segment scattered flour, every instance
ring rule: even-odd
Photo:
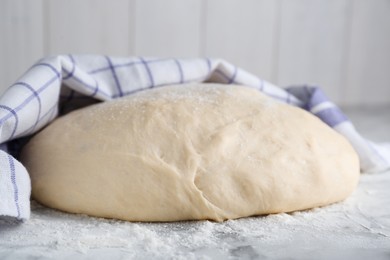
[[[347,201],[322,208],[288,214],[281,214],[232,220],[221,223],[205,221],[162,223],[133,223],[64,213],[46,208],[32,201],[32,215],[30,220],[21,224],[14,223],[9,220],[0,220],[0,259],[29,259],[35,257],[41,259],[64,259],[77,256],[85,259],[114,258],[200,259],[250,259],[266,257],[275,258],[294,257],[292,258],[309,259],[314,252],[320,259],[338,256],[343,252],[342,257],[365,257],[374,254],[376,259],[386,259],[390,252],[390,188],[390,173],[373,175],[363,175],[358,189]]]

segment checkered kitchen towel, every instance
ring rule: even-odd
[[[326,123],[345,136],[353,145],[360,157],[362,171],[382,171],[390,168],[390,147],[380,146],[364,139],[356,132],[353,126],[338,108],[326,98],[319,88],[304,86],[292,87],[284,89],[275,86],[223,60],[217,59],[167,59],[132,57],[125,58],[87,55],[68,55],[46,58],[39,61],[34,65],[16,82],[4,93],[0,99],[0,157],[0,215],[24,220],[29,218],[30,211],[29,202],[31,187],[29,176],[24,166],[13,157],[15,145],[21,137],[31,135],[49,123],[61,113],[63,108],[76,109],[71,104],[81,100],[94,99],[106,101],[147,89],[172,84],[179,84],[191,82],[214,82],[226,84],[239,84],[253,87],[282,102],[301,107],[316,115]]]

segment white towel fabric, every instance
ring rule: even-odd
[[[362,172],[384,171],[390,168],[390,145],[384,146],[379,146],[362,138],[356,131],[353,126],[338,108],[328,100],[319,88],[304,86],[291,87],[284,89],[275,86],[221,59],[188,59],[128,57],[124,58],[93,55],[62,55],[43,59],[34,65],[0,97],[0,142],[1,146],[0,157],[0,216],[12,217],[22,220],[28,219],[30,212],[30,196],[31,186],[29,176],[22,164],[17,161],[13,155],[17,154],[21,137],[31,135],[49,123],[65,110],[76,109],[79,102],[94,99],[105,101],[113,99],[139,91],[171,84],[180,84],[192,82],[213,82],[227,84],[239,84],[255,88],[276,99],[292,105],[301,107],[316,115],[326,123],[345,136],[349,140],[360,156]]]

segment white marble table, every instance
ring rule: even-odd
[[[4,220],[0,220],[0,259],[132,259],[147,259],[151,258],[162,259],[316,259],[390,259],[390,171],[381,174],[362,175],[358,188],[351,197],[344,202],[313,210],[289,214],[281,214],[262,217],[256,217],[218,223],[206,221],[170,223],[133,223],[68,214],[45,208],[32,202],[32,215],[30,220],[22,224],[17,224]],[[390,141],[390,107],[345,109],[359,130],[366,136],[375,141]]]

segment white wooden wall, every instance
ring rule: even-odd
[[[320,85],[333,100],[343,105],[390,103],[390,0],[170,0],[69,0],[65,1],[53,0],[0,0],[0,92],[15,80],[35,61],[43,56],[64,53],[93,53],[125,56],[129,55],[193,57],[204,56],[223,58],[265,79],[282,86],[305,83]]]

